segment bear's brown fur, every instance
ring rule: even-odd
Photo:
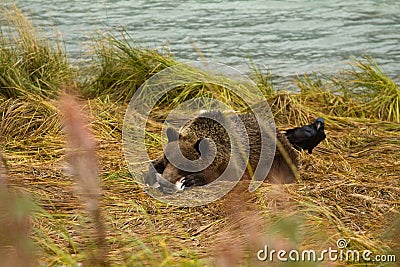
[[[164,149],[164,156],[153,163],[156,170],[161,173],[163,178],[174,184],[184,176],[186,181],[186,186],[197,185],[202,185],[210,183],[217,179],[226,169],[231,156],[231,142],[227,130],[217,121],[224,122],[230,127],[229,131],[234,131],[240,144],[242,138],[248,138],[250,151],[249,152],[249,160],[246,172],[242,177],[244,179],[251,179],[253,173],[256,168],[260,158],[261,148],[261,134],[259,125],[254,115],[247,113],[235,116],[217,111],[211,111],[193,119],[181,129],[180,134],[173,128],[167,128],[168,142]],[[273,162],[268,174],[267,179],[270,183],[292,183],[296,181],[296,169],[298,166],[298,153],[291,145],[283,134],[277,131],[276,136],[276,148]],[[175,161],[179,153],[177,146],[179,144],[180,151],[185,158],[192,161],[190,164],[195,164],[201,160],[212,160],[206,159],[216,151],[215,157],[211,164],[203,170],[192,172],[183,170],[185,166],[179,165],[179,161]],[[241,133],[238,120],[239,118],[242,122],[246,131]],[[173,162],[178,162],[177,167],[170,163],[170,159]],[[146,178],[146,184],[151,180],[148,174]]]

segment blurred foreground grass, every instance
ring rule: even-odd
[[[119,36],[103,34],[93,40],[94,53],[91,65],[81,69],[69,65],[63,46],[43,38],[17,9],[2,12],[0,40],[0,137],[2,156],[0,171],[0,257],[4,258],[0,266],[24,265],[59,266],[97,265],[144,266],[265,266],[270,263],[257,261],[257,251],[267,245],[275,250],[336,248],[336,241],[341,238],[348,240],[350,249],[369,249],[375,253],[396,254],[399,262],[400,146],[400,93],[396,82],[383,73],[371,58],[354,59],[347,68],[330,77],[317,73],[297,77],[298,93],[273,90],[271,76],[253,65],[251,76],[270,104],[277,126],[282,129],[308,123],[318,116],[326,118],[327,139],[310,155],[302,153],[301,181],[293,185],[279,186],[265,184],[254,193],[245,192],[246,182],[241,182],[235,190],[222,199],[209,205],[193,208],[179,208],[159,202],[146,194],[129,173],[123,158],[121,143],[122,122],[127,103],[140,85],[157,72],[179,63],[166,51],[159,51],[134,45],[124,32]],[[61,116],[57,99],[64,91],[80,95],[80,104],[96,143],[101,191],[98,207],[102,217],[93,216],[93,210],[77,196],[74,177],[67,175],[67,136],[62,131]],[[159,115],[186,100],[198,96],[211,96],[229,104],[239,112],[247,109],[241,98],[222,87],[198,83],[180,87],[161,100],[148,130],[154,155],[160,154]],[[104,261],[94,261],[99,246],[98,219],[105,226]],[[325,262],[315,263],[274,263],[287,266],[341,266],[345,262]],[[368,265],[348,261],[347,265]],[[13,262],[17,254],[21,262]]]

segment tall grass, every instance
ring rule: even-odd
[[[41,136],[51,133],[56,133],[60,130],[57,110],[52,99],[56,98],[59,93],[62,84],[75,84],[76,75],[74,70],[69,65],[65,51],[60,41],[53,42],[40,36],[43,33],[37,31],[15,5],[3,5],[0,10],[1,17],[0,32],[0,134],[7,138],[24,138],[28,136]]]
[[[382,71],[373,59],[369,57],[365,57],[363,61],[359,59],[354,61],[352,69],[344,73],[348,78],[347,84],[348,86],[346,91],[349,97],[357,100],[363,103],[360,107],[366,115],[370,117],[400,123],[400,91],[398,85],[393,80]]]
[[[0,9],[0,13],[3,18],[0,25],[0,95],[5,98],[15,98],[32,94],[37,97],[48,98],[55,98],[58,93],[60,85],[64,83],[68,83],[74,81],[74,72],[70,67],[63,47],[61,41],[57,41],[53,44],[48,40],[39,36],[30,22],[15,6],[5,5]]]
[[[174,67],[176,77],[170,78],[185,81],[193,81],[178,86],[162,97],[158,103],[158,107],[166,108],[170,109],[187,100],[200,97],[206,97],[215,98],[235,107],[242,110],[246,109],[247,105],[241,98],[227,88],[221,85],[227,85],[236,86],[233,81],[225,78],[217,77],[208,77],[208,73],[194,67],[180,63],[171,55],[168,49],[152,49],[139,47],[125,31],[121,31],[119,35],[111,34],[99,34],[93,40],[94,56],[94,60],[92,65],[84,71],[89,72],[86,83],[83,86],[83,94],[90,98],[94,98],[98,97],[105,100],[129,102],[136,91],[143,83],[154,75],[169,67]],[[272,92],[272,84],[267,76],[263,76],[259,70],[256,75],[255,79],[259,79],[259,83],[266,95]],[[216,83],[207,83],[208,79]],[[253,70],[258,70],[255,65]],[[245,84],[243,90],[246,90]]]
[[[326,115],[334,117],[341,117],[375,119],[399,123],[400,109],[400,91],[395,81],[391,78],[382,72],[378,65],[369,56],[362,59],[355,59],[350,63],[351,68],[345,68],[337,75],[329,77],[327,75],[314,73],[297,77],[296,83],[300,90],[300,94],[286,93],[279,93],[271,98],[272,105],[278,108],[276,115],[278,116],[282,114],[287,118],[297,118],[296,124],[300,124],[311,119],[307,114],[313,114],[313,116],[319,116]]]
[[[250,71],[250,76],[255,83],[256,83],[259,89],[260,89],[264,96],[268,97],[275,94],[276,92],[274,88],[273,77],[273,76],[270,70],[266,68],[262,69],[261,68],[261,67],[257,65],[250,59],[247,63],[248,66],[251,72]]]
[[[149,78],[156,73],[177,63],[172,56],[167,50],[159,51],[155,49],[146,49],[134,44],[133,39],[125,31],[121,31],[120,35],[106,34],[100,34],[93,38],[94,59],[94,63],[90,69],[91,74],[87,81],[87,85],[83,88],[83,93],[89,97],[94,97],[99,96],[104,97],[108,97],[115,101],[121,101],[128,102],[132,97],[136,90]]]

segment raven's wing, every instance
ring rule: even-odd
[[[294,139],[295,133],[299,128],[300,130],[300,127],[294,127],[296,128],[289,129],[284,132],[286,136],[289,141],[289,142],[293,143]]]
[[[297,128],[293,128],[291,129],[285,130],[285,134],[291,134],[295,131],[301,127],[295,127]]]
[[[315,136],[316,132],[314,129],[309,126],[302,126],[304,127],[299,127],[292,129],[290,129],[286,131],[286,135],[290,143],[300,144],[305,142],[309,140]]]

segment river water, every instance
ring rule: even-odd
[[[279,1],[265,0],[251,0],[247,1],[229,0],[210,1],[202,0],[175,1],[157,0],[95,0],[89,1],[67,0],[15,0],[17,5],[34,23],[49,32],[56,30],[62,33],[69,57],[74,60],[82,57],[92,34],[97,31],[114,30],[123,25],[138,44],[152,47],[169,46],[172,53],[180,60],[195,60],[201,58],[193,45],[192,40],[206,57],[218,62],[224,63],[243,71],[246,69],[245,58],[251,57],[255,63],[270,69],[274,75],[285,77],[316,71],[332,73],[345,66],[351,56],[359,56],[366,53],[373,56],[385,72],[396,79],[400,74],[400,0],[357,0],[351,1],[327,0],[312,0],[308,1],[294,0]]]

